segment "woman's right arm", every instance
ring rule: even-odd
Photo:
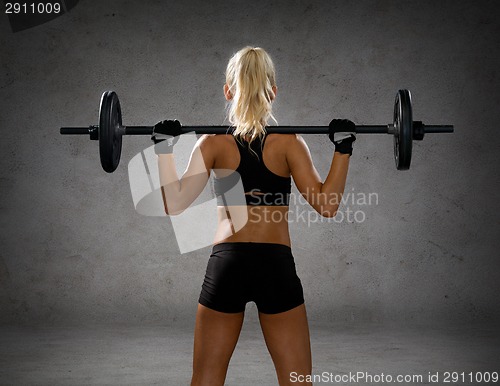
[[[315,210],[324,217],[334,217],[340,205],[345,186],[348,170],[350,155],[337,152],[334,153],[329,172],[323,183],[313,163],[309,149],[303,138],[299,135],[295,135],[290,137],[289,145],[286,152],[286,157],[291,174],[300,193]]]

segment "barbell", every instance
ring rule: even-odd
[[[99,113],[99,124],[86,127],[60,127],[60,134],[67,135],[89,135],[91,140],[98,140],[101,165],[106,172],[111,173],[115,171],[120,161],[122,145],[122,139],[124,135],[151,135],[153,131],[153,126],[123,126],[120,102],[115,91],[105,91],[101,97]],[[420,121],[413,121],[411,94],[409,90],[402,89],[397,92],[394,105],[393,123],[385,125],[355,125],[355,132],[361,134],[388,134],[393,136],[394,142],[394,156],[397,170],[409,170],[411,161],[413,140],[423,140],[425,133],[453,133],[453,125],[425,125]],[[328,126],[269,126],[265,128],[267,133],[296,134],[328,134]],[[181,133],[212,134],[225,134],[229,132],[230,126],[182,126]]]

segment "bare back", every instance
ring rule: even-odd
[[[249,206],[236,208],[231,208],[232,217],[225,206],[217,206],[218,224],[214,243],[227,242],[252,242],[277,243],[290,246],[289,232],[287,218],[289,206]],[[268,169],[275,174],[284,177],[290,177],[291,172],[287,162],[286,154],[287,144],[293,135],[269,134],[265,142],[263,150],[263,162]],[[214,171],[223,169],[236,170],[240,162],[240,155],[234,137],[230,135],[215,135],[210,137],[210,144],[214,152],[214,160],[213,167]],[[238,210],[244,210],[248,219],[243,227],[235,233],[234,215],[238,216]]]
[[[298,191],[314,210],[326,218],[335,216],[344,190],[349,162],[349,154],[335,153],[327,178],[323,183],[314,166],[309,149],[301,136],[294,134],[269,134],[264,144],[262,155],[264,165],[272,173],[285,178],[292,177]],[[160,178],[166,213],[172,215],[180,213],[192,204],[206,184],[212,170],[215,174],[219,170],[236,170],[240,162],[240,154],[233,135],[203,135],[194,147],[188,166],[181,179],[178,179],[171,155],[159,155]],[[290,246],[288,222],[288,206],[231,206],[229,211],[223,206],[218,206],[218,223],[214,243],[229,242],[249,242],[276,243]]]

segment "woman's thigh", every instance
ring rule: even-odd
[[[259,313],[259,317],[261,326],[267,347],[273,360],[277,373],[280,386],[302,384],[296,382],[292,382],[291,374],[302,375],[310,375],[312,371],[312,364],[310,342],[309,330],[305,305],[303,304],[288,311],[276,314],[267,314]],[[301,383],[304,384],[312,385],[312,383]]]
[[[239,337],[244,318],[244,312],[238,313],[227,313],[219,312],[198,304],[195,329],[194,340],[193,373],[192,385],[212,384],[214,385],[218,384],[223,385],[229,362]]]

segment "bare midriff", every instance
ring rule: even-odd
[[[290,246],[290,241],[288,223],[288,206],[252,206],[233,206],[229,208],[222,206],[217,206],[218,224],[214,244],[225,242],[245,242],[268,243],[275,243]]]

